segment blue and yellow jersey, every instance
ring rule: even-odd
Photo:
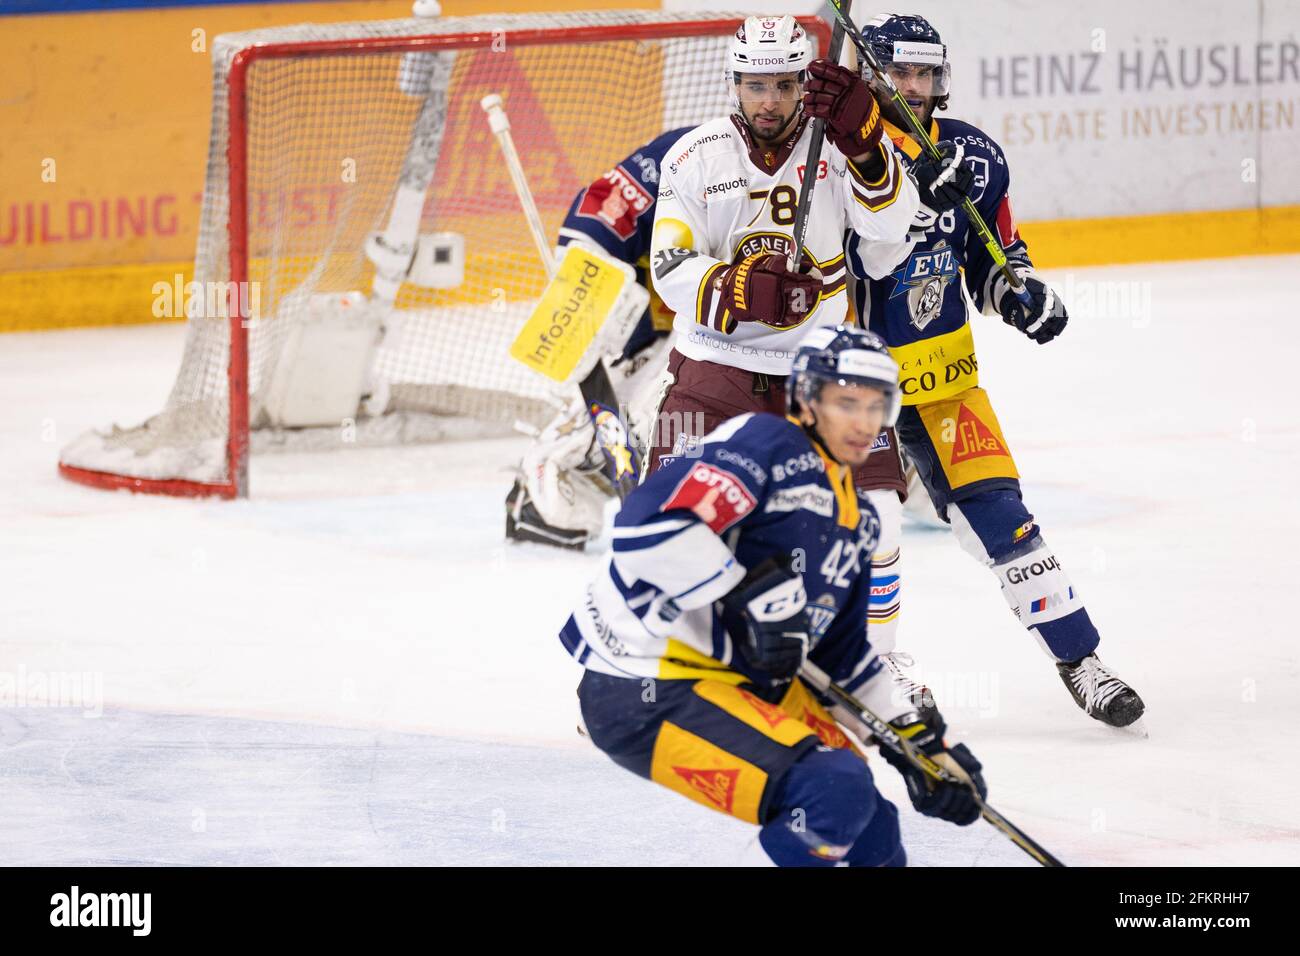
[[[904,404],[920,404],[945,398],[978,384],[978,371],[962,284],[979,311],[992,312],[991,288],[998,271],[964,211],[959,207],[937,216],[924,209],[912,234],[918,239],[905,260],[888,276],[871,280],[863,265],[855,236],[846,237],[850,269],[859,280],[855,285],[855,308],[872,331],[882,336],[900,365]],[[1006,159],[999,145],[979,129],[958,119],[935,119],[929,132],[934,141],[950,140],[964,147],[964,162],[975,172],[971,200],[1002,244],[1010,260],[1029,261],[1028,252],[1016,229],[1009,197],[1010,176]],[[920,155],[920,146],[904,132],[888,122],[885,130],[909,166]]]

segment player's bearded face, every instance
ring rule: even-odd
[[[774,142],[787,135],[799,111],[803,89],[797,73],[773,75],[753,74],[740,74],[737,90],[741,111],[757,139],[766,142]]]
[[[933,90],[935,80],[933,67],[910,64],[891,63],[885,68],[901,94],[922,124],[928,124],[936,99]],[[897,117],[888,117],[897,124],[902,125],[903,121],[901,116]],[[883,95],[880,102],[888,102]]]
[[[865,462],[876,439],[883,427],[888,407],[888,398],[882,390],[868,386],[827,383],[822,387],[819,397],[803,409],[804,424],[813,424],[814,415],[817,431],[831,456],[845,465],[856,466]]]

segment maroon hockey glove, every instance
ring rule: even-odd
[[[779,328],[791,328],[804,321],[817,304],[822,285],[819,274],[789,271],[787,256],[771,253],[755,253],[724,271],[719,280],[726,307],[738,322],[757,321]]]
[[[880,107],[867,84],[855,72],[824,59],[811,61],[808,68],[810,76],[805,85],[803,104],[807,115],[826,120],[826,137],[843,153],[850,158],[872,151],[879,143],[883,130]]]

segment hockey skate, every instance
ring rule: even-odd
[[[522,479],[518,479],[507,496],[506,535],[507,539],[516,541],[545,544],[566,549],[582,550],[590,536],[586,530],[559,528],[549,524],[543,519],[531,499]]]
[[[1058,662],[1056,668],[1078,706],[1090,716],[1108,725],[1120,728],[1127,727],[1139,719],[1145,710],[1145,705],[1137,693],[1119,677],[1107,669],[1094,653],[1074,662]]]

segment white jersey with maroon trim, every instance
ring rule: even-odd
[[[800,325],[783,329],[761,322],[737,322],[720,294],[721,274],[732,264],[759,250],[789,254],[801,181],[811,140],[806,116],[778,149],[757,148],[744,122],[733,116],[713,120],[685,134],[668,150],[661,165],[652,250],[654,290],[675,313],[676,348],[688,357],[768,374],[788,375],[795,353],[810,330],[843,322],[847,309],[844,233],[851,229],[865,241],[858,244],[864,267],[874,276],[887,276],[912,248],[907,235],[919,208],[919,194],[887,139],[878,148],[886,170],[876,182],[868,182],[832,143],[823,142],[804,249],[821,271],[824,284],[817,305]]]

